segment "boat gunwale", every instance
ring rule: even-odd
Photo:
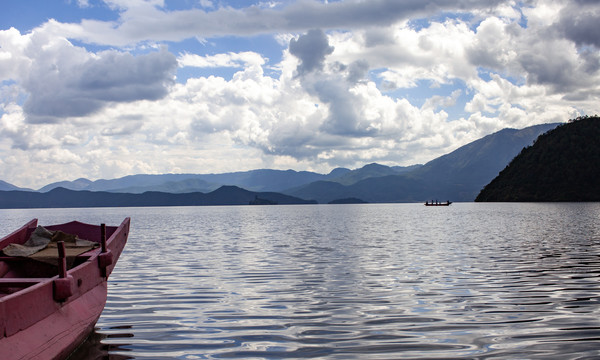
[[[38,218],[34,218],[26,223],[26,224],[20,227],[16,230],[5,236],[0,239],[0,250],[12,243],[15,243],[16,241],[9,242],[8,240],[22,233],[24,234],[22,239],[24,243],[27,239],[28,235],[30,235],[30,230],[33,231],[36,227],[38,222]],[[6,244],[3,243],[6,242]]]

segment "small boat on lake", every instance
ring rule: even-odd
[[[0,240],[0,358],[5,360],[20,359],[63,359],[68,357],[91,333],[106,304],[107,296],[107,281],[126,243],[131,219],[126,217],[119,226],[91,225],[75,221],[59,225],[37,226],[37,219],[32,220],[16,231]]]
[[[425,206],[448,206],[453,203],[451,201],[441,202],[431,200],[433,201],[431,202],[426,201]]]

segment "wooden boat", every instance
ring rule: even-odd
[[[46,249],[30,256],[7,256],[8,249],[19,247],[28,241],[37,230],[37,219],[32,220],[16,231],[0,240],[0,289],[0,358],[5,360],[18,359],[63,359],[70,355],[86,338],[92,331],[105,306],[107,295],[107,281],[126,243],[129,231],[130,218],[126,218],[119,226],[91,225],[75,221],[63,224],[43,227],[53,234],[70,234],[70,239],[76,238],[89,240],[88,247],[76,249],[65,245],[65,241],[58,241],[55,246],[48,245]]]
[[[448,206],[453,203],[451,201],[441,202],[434,201],[430,202],[427,201],[425,204],[425,206]]]

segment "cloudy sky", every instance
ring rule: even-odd
[[[424,163],[469,142],[506,127],[518,128],[600,113],[600,3],[596,0],[287,0],[271,1],[231,0],[5,0],[0,5],[0,179],[18,186],[37,188],[58,180],[112,178],[141,173],[216,173],[263,168],[309,170],[326,173],[338,166],[354,168],[373,162],[389,165]]]

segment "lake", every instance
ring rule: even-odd
[[[108,302],[95,331],[73,358],[150,359],[284,359],[310,358],[333,359],[479,358],[580,359],[600,357],[600,203],[455,203],[448,207],[427,207],[417,204],[316,205],[0,210],[0,236],[7,234],[35,216],[42,225],[75,220],[118,225],[126,215],[132,218],[129,241],[109,281]]]

